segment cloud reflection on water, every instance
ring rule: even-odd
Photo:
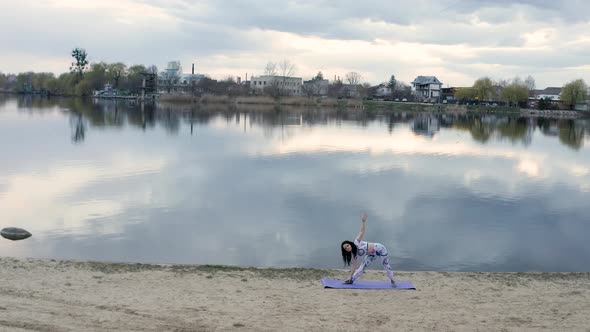
[[[516,122],[515,139],[495,134],[494,123],[511,123],[503,118],[481,121],[490,125],[485,135],[473,135],[451,119],[439,119],[441,126],[433,135],[416,134],[410,122],[412,115],[403,118],[344,116],[333,113],[302,115],[299,126],[283,126],[285,119],[264,113],[219,113],[201,114],[152,110],[144,116],[132,113],[140,110],[118,110],[115,128],[103,120],[113,118],[111,109],[95,112],[92,108],[83,110],[86,134],[82,142],[70,144],[68,113],[61,113],[62,121],[52,125],[67,130],[65,135],[42,136],[53,147],[52,154],[32,153],[0,167],[5,175],[0,178],[0,206],[8,223],[32,222],[35,236],[18,248],[0,242],[3,252],[16,255],[27,249],[31,256],[100,260],[286,266],[341,267],[337,244],[357,234],[360,214],[364,209],[371,217],[366,237],[389,247],[396,269],[469,270],[584,270],[590,250],[581,234],[588,234],[587,212],[590,158],[587,145],[573,149],[527,122]],[[18,110],[3,109],[19,121],[0,124],[0,128],[21,126],[46,128],[47,119],[23,120]],[[18,150],[41,152],[37,140],[12,130],[10,134]],[[14,146],[5,151],[17,156]]]

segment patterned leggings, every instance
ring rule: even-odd
[[[353,281],[360,277],[365,271],[368,266],[375,260],[376,256],[380,256],[382,260],[382,264],[385,270],[387,275],[391,281],[394,281],[393,271],[388,261],[388,254],[387,249],[383,245],[378,243],[374,243],[375,253],[376,254],[372,255],[366,254],[361,264],[354,273],[351,279]]]

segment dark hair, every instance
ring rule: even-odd
[[[349,266],[351,261],[352,257],[357,257],[357,247],[353,242],[346,240],[342,242],[340,247],[342,254],[343,259],[345,266]],[[344,244],[349,244],[351,247],[351,252],[347,252],[343,247]]]

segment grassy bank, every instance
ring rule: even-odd
[[[477,112],[480,113],[518,113],[520,112],[518,107],[494,107],[490,106],[468,105],[442,104],[421,103],[411,102],[399,102],[377,101],[368,100],[370,101],[364,101],[365,109],[371,110],[401,112],[438,112],[461,113]]]
[[[241,96],[237,97],[210,95],[205,95],[198,97],[187,95],[162,95],[159,100],[163,103],[193,104],[212,105],[251,106],[274,106],[266,109],[275,110],[277,109],[272,107],[286,106],[345,109],[361,110],[371,112],[375,111],[380,112],[441,112],[464,113],[472,112],[483,113],[512,113],[516,114],[520,112],[519,108],[511,107],[504,107],[452,105],[422,103],[379,101],[355,99],[320,98],[296,97],[287,97],[275,98],[267,96]]]
[[[315,107],[350,108],[363,108],[363,100],[347,99],[323,98],[291,97],[287,97],[275,98],[267,96],[241,96],[235,97],[211,95],[196,96],[184,95],[160,95],[159,101],[167,103],[187,103],[210,104],[241,105],[262,105],[285,106]]]

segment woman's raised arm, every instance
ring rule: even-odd
[[[361,218],[361,226],[360,231],[356,238],[359,241],[361,241],[363,237],[365,232],[365,228],[366,220],[367,217],[365,213],[364,212]]]

